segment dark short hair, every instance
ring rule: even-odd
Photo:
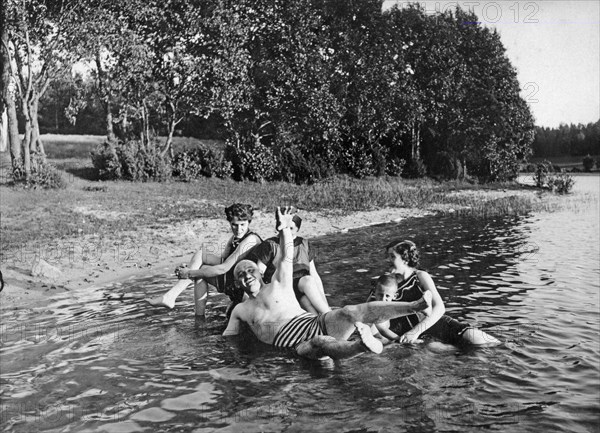
[[[414,242],[407,240],[397,240],[390,243],[385,247],[386,251],[390,249],[394,250],[403,260],[407,262],[408,266],[413,267],[419,267],[419,252]]]
[[[233,218],[237,218],[240,220],[247,220],[248,222],[252,221],[253,213],[253,209],[252,205],[239,203],[235,203],[225,209],[227,220],[231,222]]]
[[[300,229],[302,222],[302,218],[297,215],[294,215],[292,219],[296,226],[298,230]]]
[[[377,280],[377,286],[385,287],[392,286],[396,286],[397,288],[397,278],[393,275],[389,274],[385,274],[380,276]]]

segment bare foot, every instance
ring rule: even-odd
[[[381,353],[383,349],[383,344],[377,339],[373,336],[370,330],[370,327],[360,322],[357,322],[354,324],[360,336],[363,345],[370,351],[377,354]]]
[[[423,295],[423,301],[426,302],[427,306],[421,312],[427,316],[430,316],[432,312],[432,295],[430,291],[428,290],[427,289]]]
[[[161,297],[147,298],[145,300],[146,302],[153,306],[158,306],[165,307],[170,309],[174,309],[175,302],[174,300],[166,299],[165,296],[159,296]]]

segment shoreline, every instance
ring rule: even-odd
[[[0,295],[0,311],[42,307],[47,304],[53,295],[87,288],[95,288],[142,275],[172,271],[178,264],[187,263],[202,244],[204,249],[216,254],[225,246],[232,233],[224,216],[219,219],[202,219],[181,222],[165,228],[141,228],[136,231],[118,233],[110,237],[83,236],[39,245],[30,245],[3,261],[2,269],[5,286]],[[409,218],[414,219],[435,214],[435,211],[403,208],[384,208],[371,211],[360,211],[349,213],[335,213],[298,211],[303,220],[300,235],[309,239],[373,225],[396,222]],[[256,210],[250,228],[264,239],[275,235],[273,214]],[[34,275],[33,269],[40,257],[52,267],[43,270],[41,275]]]
[[[96,288],[145,274],[152,275],[163,272],[172,273],[176,266],[189,261],[194,253],[202,246],[205,251],[218,255],[231,236],[231,231],[224,214],[219,218],[206,218],[181,221],[168,226],[164,225],[142,226],[135,230],[114,232],[103,236],[83,234],[79,236],[24,245],[21,249],[2,253],[1,262],[5,286],[0,295],[0,312],[25,308],[45,307],[54,295]],[[439,202],[424,208],[385,207],[366,211],[307,211],[300,209],[298,213],[303,220],[300,236],[310,239],[369,226],[435,215],[460,215],[468,206]],[[469,196],[477,202],[491,202],[521,197],[527,198],[540,205],[542,211],[580,206],[587,192],[579,191],[569,197],[541,194],[536,190],[474,190],[452,191],[448,195]],[[264,239],[276,235],[273,213],[256,210],[250,228]],[[50,265],[35,275],[41,266],[35,266],[40,257]]]

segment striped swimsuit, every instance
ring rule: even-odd
[[[282,348],[293,348],[302,342],[307,341],[317,336],[323,335],[327,335],[324,319],[325,314],[302,313],[292,319],[280,328],[273,342],[274,346]]]

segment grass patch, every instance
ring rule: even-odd
[[[440,183],[429,179],[411,180],[387,177],[361,179],[339,176],[311,185],[298,185],[279,182],[268,183],[238,182],[213,178],[207,178],[192,182],[138,183],[123,181],[96,182],[97,176],[88,153],[105,137],[81,136],[44,136],[50,162],[67,172],[68,187],[64,190],[25,190],[14,187],[0,186],[2,209],[0,216],[0,248],[5,252],[13,252],[32,242],[46,244],[50,241],[86,234],[113,235],[143,227],[148,228],[162,227],[199,218],[221,218],[224,207],[234,202],[252,203],[256,208],[269,212],[277,205],[294,205],[302,210],[341,214],[387,207],[411,208],[484,217],[527,214],[532,211],[548,210],[562,206],[569,201],[541,200],[539,196],[553,196],[549,193],[530,193],[538,189],[513,183],[503,183],[480,185],[457,181]],[[202,141],[177,138],[177,147],[198,145]],[[208,145],[219,146],[223,143],[213,142]]]
[[[404,180],[395,178],[359,179],[338,177],[312,186],[296,185],[280,182],[260,184],[208,178],[194,182],[138,183],[118,181],[92,183],[80,181],[70,183],[66,190],[32,191],[2,186],[3,209],[0,223],[2,232],[1,249],[11,251],[31,242],[43,242],[86,234],[105,235],[134,230],[140,227],[158,227],[199,218],[221,218],[224,207],[233,202],[249,203],[268,213],[277,205],[292,204],[303,210],[333,213],[344,213],[388,207],[402,207],[434,210],[481,216],[524,214],[536,209],[535,195],[510,197],[494,197],[495,192],[504,196],[506,188],[523,189],[517,185],[505,184],[480,186],[455,182],[439,183],[429,180]]]

